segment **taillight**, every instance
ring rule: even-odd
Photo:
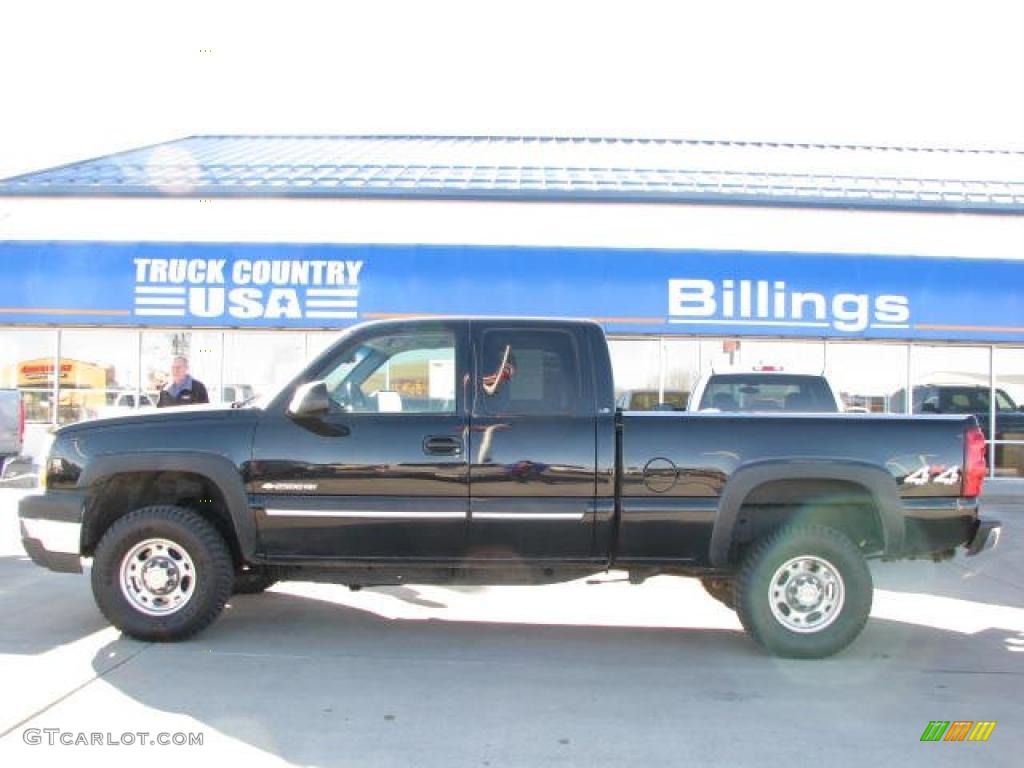
[[[965,457],[965,469],[963,483],[963,497],[978,497],[981,493],[984,480],[987,474],[986,449],[986,443],[984,435],[981,429],[976,425],[968,428],[966,432]]]

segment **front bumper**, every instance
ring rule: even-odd
[[[973,556],[994,548],[998,543],[1001,533],[1001,522],[993,520],[978,521],[977,527],[973,536],[967,544],[967,556]]]
[[[77,493],[52,492],[24,497],[19,504],[19,513],[22,542],[27,554],[36,564],[57,572],[81,573],[81,531],[85,498]]]

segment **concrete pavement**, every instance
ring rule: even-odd
[[[1013,507],[998,508],[1007,526],[1000,548],[979,558],[873,565],[877,591],[872,622],[851,648],[833,659],[813,662],[782,661],[768,656],[744,636],[733,614],[705,595],[694,580],[660,577],[636,587],[621,582],[497,588],[395,587],[351,592],[337,585],[280,584],[265,595],[238,597],[208,631],[185,643],[166,645],[129,641],[107,625],[93,605],[87,578],[49,573],[31,564],[20,550],[14,519],[17,492],[0,490],[0,762],[8,766],[61,758],[82,765],[118,766],[167,759],[199,764],[386,766],[547,766],[768,765],[776,763],[855,765],[1018,765],[1024,738],[1024,602],[1024,546],[1017,535],[1023,516]],[[70,746],[24,743],[35,730],[49,728],[71,733],[202,733],[203,746]],[[918,740],[930,720],[998,720],[988,743],[922,743]]]

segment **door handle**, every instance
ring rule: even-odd
[[[462,442],[460,438],[445,436],[429,436],[423,440],[423,451],[428,454],[450,456],[460,455],[462,452]]]

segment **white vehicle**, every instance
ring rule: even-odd
[[[125,415],[141,409],[156,408],[156,403],[147,393],[123,392],[116,395],[110,404],[101,408],[97,412],[98,417],[107,417]]]
[[[228,384],[221,387],[221,402],[230,404],[234,402],[247,401],[255,397],[254,388],[248,384]]]
[[[824,375],[797,374],[776,370],[756,370],[744,372],[714,372],[700,378],[692,390],[688,410],[695,411],[742,412],[776,412],[837,413],[845,411],[841,400]]]

